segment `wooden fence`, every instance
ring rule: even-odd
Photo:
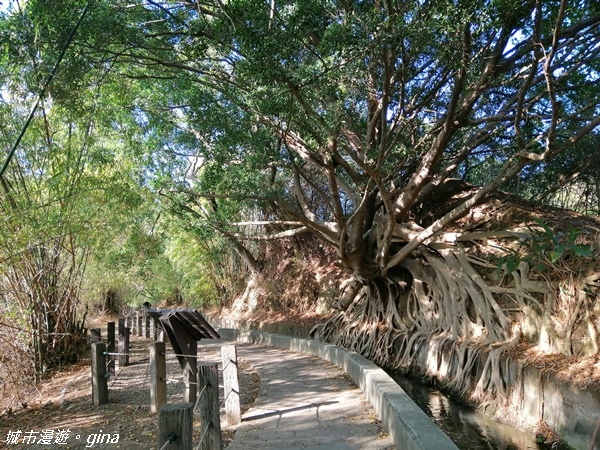
[[[183,369],[184,403],[168,404],[166,385],[168,381],[166,367],[167,347],[159,320],[147,314],[145,310],[129,310],[125,316],[119,319],[115,334],[115,322],[108,322],[106,343],[102,341],[101,329],[90,329],[92,385],[92,400],[94,405],[100,405],[108,402],[108,381],[117,379],[116,364],[121,368],[129,365],[130,335],[153,340],[148,346],[150,355],[149,362],[151,405],[151,413],[158,413],[158,449],[181,450],[188,450],[192,448],[193,413],[198,412],[202,428],[197,450],[221,450],[222,446],[221,440],[220,409],[218,376],[219,364],[197,364],[197,342],[189,348],[185,357],[186,364]],[[221,349],[225,415],[228,425],[235,426],[241,422],[241,408],[239,394],[237,351],[235,345],[222,345]]]

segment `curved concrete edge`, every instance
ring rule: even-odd
[[[265,345],[307,354],[332,362],[344,370],[360,388],[368,401],[375,410],[398,450],[455,450],[459,448],[431,420],[387,373],[370,361],[356,353],[341,347],[317,341],[258,331],[244,331],[226,328],[217,328],[218,332],[223,338],[256,344]]]

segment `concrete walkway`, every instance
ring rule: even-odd
[[[363,394],[342,370],[333,364],[315,357],[265,346],[237,343],[239,359],[247,361],[257,370],[261,378],[261,391],[254,405],[243,417],[242,423],[238,426],[234,440],[227,448],[231,450],[288,449],[316,449],[339,450],[362,449],[394,449],[392,441],[384,432],[372,407],[367,403]]]
[[[378,366],[356,353],[341,347],[316,340],[269,333],[262,331],[248,331],[221,327],[225,321],[212,317],[211,320],[222,338],[293,352],[311,357],[316,357],[333,364],[344,372],[344,376],[356,383],[366,400],[389,434],[390,438],[398,450],[458,450],[457,446],[434,423],[397,384],[393,379]],[[232,322],[228,321],[227,326],[232,326]]]

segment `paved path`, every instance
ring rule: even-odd
[[[338,367],[326,361],[314,357],[273,348],[241,343],[237,343],[238,357],[250,363],[258,372],[261,378],[261,391],[254,405],[243,417],[242,423],[238,426],[234,441],[228,446],[228,450],[297,449],[349,450],[354,449],[394,449],[392,441],[383,431],[372,408],[366,401],[362,393]]]

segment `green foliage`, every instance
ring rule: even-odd
[[[121,303],[133,306],[139,306],[146,301],[156,305],[169,306],[183,303],[199,307],[209,304],[217,303],[221,297],[219,293],[221,286],[217,273],[211,265],[211,258],[215,258],[216,254],[209,254],[212,248],[209,244],[201,245],[196,237],[189,233],[178,231],[171,220],[154,220],[153,231],[147,228],[151,225],[150,216],[138,216],[138,226],[125,229],[114,235],[112,245],[106,245],[103,251],[97,251],[89,262],[85,288],[85,299],[87,303],[101,309],[103,296],[108,291],[115,292]]]
[[[222,285],[218,273],[213,266],[213,261],[218,255],[214,253],[214,247],[210,245],[201,245],[198,238],[188,233],[178,233],[171,237],[165,250],[165,254],[174,270],[180,275],[181,279],[180,285],[183,296],[188,304],[198,307],[219,302],[221,298],[219,291]]]
[[[554,264],[568,254],[585,257],[591,257],[593,253],[588,245],[576,244],[579,233],[576,229],[570,227],[569,234],[565,236],[559,233],[554,233],[547,224],[540,220],[537,220],[538,225],[542,227],[543,231],[533,234],[532,244],[531,249],[535,255],[544,257]]]
[[[542,273],[547,271],[548,267],[553,266],[560,261],[572,256],[586,258],[590,258],[594,255],[589,245],[581,244],[576,243],[579,237],[579,231],[571,226],[568,234],[553,231],[550,226],[540,219],[535,220],[539,227],[528,227],[530,232],[530,238],[520,242],[526,249],[524,253],[521,249],[505,249],[509,254],[500,258],[496,262],[498,270],[502,269],[507,273],[511,273],[518,269],[521,262],[526,262],[535,267],[537,271]]]
[[[504,256],[497,259],[496,264],[497,268],[497,272],[503,271],[509,274],[517,270],[523,259],[520,253],[512,249],[503,248],[510,254]]]

